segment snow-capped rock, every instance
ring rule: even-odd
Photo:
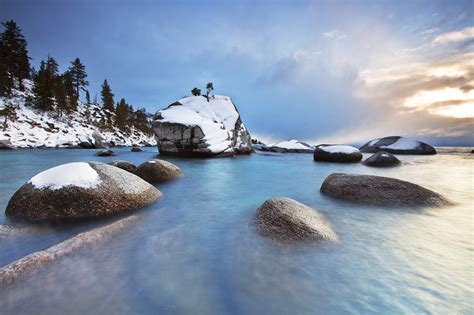
[[[156,146],[156,141],[152,135],[147,135],[132,127],[129,135],[114,127],[107,130],[100,130],[100,122],[108,116],[116,115],[96,105],[91,105],[87,108],[85,104],[78,102],[77,110],[69,115],[57,117],[56,113],[39,111],[32,106],[28,105],[27,99],[32,97],[30,81],[26,80],[26,91],[14,90],[11,97],[0,97],[0,108],[9,103],[15,107],[16,121],[8,120],[7,129],[0,128],[0,139],[10,141],[14,147],[28,148],[43,147],[71,147],[80,146],[86,148],[99,148],[105,145],[118,146],[131,146],[136,143],[145,146]],[[91,115],[87,119],[87,110]]]
[[[256,150],[273,152],[284,153],[313,153],[314,149],[314,146],[308,144],[297,140],[291,140],[279,142],[270,146],[260,145],[253,145]]]
[[[153,128],[160,153],[172,155],[205,157],[218,156],[231,156],[237,154],[248,154],[252,151],[250,135],[242,122],[238,111],[230,97],[216,95],[208,100],[202,96],[194,96],[181,99],[156,113]]]
[[[356,148],[351,146],[345,145],[319,145],[315,147],[314,156],[314,160],[317,161],[331,162],[346,163],[351,163],[358,162],[362,159],[362,155],[360,151]]]
[[[366,153],[376,153],[380,151],[384,151],[389,153],[398,154],[404,154],[423,155],[436,154],[436,150],[431,146],[425,143],[403,137],[397,136],[391,136],[389,137],[381,138],[370,141],[361,147],[360,146],[360,151]]]
[[[76,162],[61,165],[48,169],[36,175],[16,191],[8,203],[5,213],[13,218],[29,221],[41,221],[63,219],[78,219],[104,216],[132,210],[142,207],[161,197],[161,192],[140,178],[115,166],[93,162]]]

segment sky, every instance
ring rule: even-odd
[[[0,21],[16,20],[28,42],[28,49],[35,68],[49,54],[57,59],[63,71],[76,56],[86,65],[91,95],[100,94],[100,85],[106,77],[118,101],[122,96],[131,104],[154,112],[187,95],[194,86],[204,90],[207,82],[214,82],[215,94],[231,96],[252,136],[269,143],[281,140],[296,139],[315,144],[322,143],[361,144],[371,139],[394,135],[406,136],[436,145],[474,145],[474,1],[451,0],[447,1],[296,1],[221,1],[71,0],[0,0]]]

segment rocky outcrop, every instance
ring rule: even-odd
[[[449,201],[439,194],[415,184],[397,179],[385,177],[366,175],[352,175],[341,173],[335,173],[328,176],[324,181],[320,189],[321,193],[334,198],[362,204],[390,207],[437,207],[451,204]]]
[[[338,242],[338,237],[322,216],[315,210],[299,202],[289,198],[279,198],[273,198],[266,201],[258,208],[254,221],[257,231],[262,235],[280,242],[288,243],[298,241]]]
[[[372,140],[360,147],[360,151],[364,153],[376,153],[382,151],[394,154],[421,155],[429,155],[436,154],[436,150],[431,146],[425,143],[418,141],[398,136],[392,136],[388,137]]]
[[[364,165],[374,167],[390,167],[397,166],[401,164],[400,160],[395,156],[392,154],[385,152],[381,151],[372,155],[363,162]]]
[[[9,217],[27,221],[41,221],[69,219],[70,220],[105,216],[138,209],[156,200],[161,196],[161,192],[140,178],[119,168],[105,164],[93,162],[77,162],[60,165],[39,173],[21,187],[11,198],[5,212]]]
[[[183,176],[181,169],[177,166],[169,162],[163,160],[155,159],[144,162],[139,165],[135,171],[135,174],[150,183],[163,182],[173,180],[179,178]]]
[[[108,164],[122,169],[133,174],[134,174],[137,168],[137,166],[127,161],[120,160],[116,160],[109,163]]]
[[[313,153],[315,148],[309,144],[296,140],[291,140],[287,141],[283,141],[270,146],[268,146],[261,144],[255,144],[253,147],[257,150],[266,152],[287,153]]]
[[[9,139],[4,139],[0,140],[0,150],[14,150],[17,148],[15,147],[14,147]]]
[[[63,257],[74,253],[82,249],[90,247],[104,242],[121,232],[137,221],[138,217],[134,215],[117,221],[113,223],[85,232],[79,234],[67,240],[43,250],[35,252],[0,268],[0,284],[3,285],[9,284],[20,278],[29,276],[40,270],[49,264]]]
[[[362,155],[358,149],[354,147],[345,145],[326,145],[324,144],[316,146],[314,153],[314,161],[332,162],[343,163],[354,163],[358,162],[362,159]]]
[[[160,154],[193,157],[206,157],[231,156],[237,154],[248,154],[252,153],[251,138],[241,119],[240,114],[230,98],[226,96],[215,96],[208,102],[205,97],[198,96],[184,98],[157,112],[153,124],[153,128],[156,138]]]
[[[115,153],[111,150],[103,150],[96,152],[96,156],[104,157],[115,156]]]

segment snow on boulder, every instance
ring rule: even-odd
[[[217,95],[208,100],[202,96],[186,97],[157,112],[153,124],[153,128],[160,153],[162,154],[197,157],[230,156],[237,154],[250,154],[252,150],[250,135],[242,122],[238,111],[230,97]]]
[[[326,221],[323,216],[313,209],[293,199],[280,197],[267,200],[258,208],[254,219],[254,223],[258,232],[262,235],[280,242],[286,243],[298,241],[304,241],[329,242],[333,243],[338,241],[338,237]]]
[[[257,150],[264,151],[283,153],[313,153],[314,149],[314,146],[312,146],[306,143],[296,140],[292,139],[294,140],[291,140],[279,142],[273,145],[269,146],[262,145],[258,147],[256,147]]]
[[[324,145],[319,145],[315,147],[314,154],[314,160],[317,161],[331,162],[346,163],[351,163],[358,162],[362,159],[362,155],[360,151],[356,148],[351,146],[345,145],[328,145],[322,144]]]
[[[353,175],[341,173],[333,173],[326,178],[322,184],[320,189],[321,193],[334,198],[362,204],[390,207],[434,207],[450,205],[449,201],[437,193],[415,184],[393,178],[367,175]]]
[[[376,153],[380,151],[383,151],[394,154],[402,154],[423,155],[436,154],[436,150],[431,146],[425,143],[418,141],[398,136],[391,136],[389,137],[381,138],[370,141],[361,147],[360,146],[360,151],[366,153]]]
[[[144,206],[156,200],[161,196],[161,192],[140,178],[117,167],[95,162],[76,162],[57,166],[39,173],[22,186],[12,197],[9,202],[5,214],[13,218],[30,221],[39,221],[63,219],[77,219],[104,216],[136,209]]]

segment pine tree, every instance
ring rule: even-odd
[[[196,87],[194,87],[191,91],[191,93],[195,96],[200,96],[201,94],[201,90]]]
[[[127,119],[128,121],[128,104],[126,103],[124,98],[122,98],[120,102],[117,105],[115,113],[116,113],[116,123],[117,127],[121,130],[125,130],[125,129],[128,124]]]
[[[6,130],[8,126],[8,120],[13,121],[17,119],[16,111],[16,107],[13,104],[11,100],[5,100],[3,106],[0,110],[0,116],[4,117],[3,127],[3,131],[7,131]]]
[[[101,97],[102,97],[103,108],[108,110],[112,112],[114,111],[114,98],[113,100],[114,95],[106,79],[104,82],[102,85]]]
[[[54,88],[54,95],[56,102],[56,108],[57,114],[60,118],[61,117],[64,111],[68,112],[68,99],[66,93],[64,78],[64,75],[60,75],[56,77]]]
[[[207,83],[206,89],[207,89],[206,97],[208,102],[209,102],[209,96],[212,90],[214,90],[213,84],[214,83],[211,82]]]
[[[134,119],[133,124],[135,128],[147,134],[150,134],[151,130],[149,126],[145,108],[142,108],[137,110],[134,113]]]
[[[73,85],[75,88],[77,97],[79,100],[80,93],[80,89],[86,90],[86,88],[89,84],[90,83],[86,80],[87,76],[85,69],[85,67],[81,62],[79,58],[76,58],[75,60],[71,62],[71,66],[67,69],[71,75]]]
[[[64,79],[64,86],[66,94],[68,100],[66,110],[68,114],[72,112],[77,110],[78,95],[76,93],[76,89],[73,82],[73,78],[72,75],[68,69],[67,71],[65,71],[63,75]]]
[[[91,102],[89,91],[90,90],[86,90],[86,104],[90,104]]]
[[[34,103],[39,109],[48,111],[53,110],[54,106],[54,96],[55,86],[57,82],[58,70],[58,65],[54,58],[49,55],[46,61],[41,61],[40,68],[35,77],[33,90],[34,96]]]
[[[0,33],[0,96],[10,95],[12,88],[16,87],[22,90],[24,89],[23,82],[24,79],[30,78],[30,67],[27,47],[27,43],[24,37],[21,33],[21,30],[13,20],[2,23],[5,29],[3,33]]]

